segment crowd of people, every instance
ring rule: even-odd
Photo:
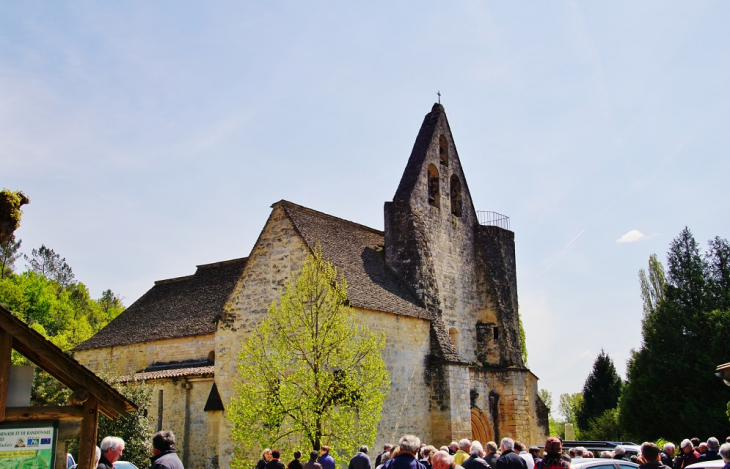
[[[150,469],[184,469],[182,462],[176,454],[176,439],[174,433],[170,431],[161,431],[154,434],[152,438],[152,455],[150,458]],[[121,459],[125,445],[124,440],[118,437],[108,436],[101,440],[100,445],[96,447],[95,460],[93,466],[97,469],[114,469],[114,463]],[[77,469],[78,464],[75,464],[68,469]]]
[[[528,446],[511,438],[503,438],[498,446],[493,440],[484,445],[480,442],[464,439],[439,448],[421,443],[418,437],[411,435],[404,435],[397,445],[386,444],[381,452],[371,462],[368,446],[360,446],[359,451],[349,461],[348,469],[571,469],[572,464],[586,458],[605,458],[632,461],[639,464],[639,469],[685,469],[692,463],[723,459],[723,469],[730,469],[730,436],[722,447],[717,438],[711,437],[705,443],[695,439],[686,439],[681,442],[679,454],[675,454],[675,444],[665,443],[662,448],[651,442],[642,443],[640,454],[628,456],[624,446],[618,445],[611,451],[602,451],[598,454],[579,446],[564,452],[562,439],[555,437],[548,438],[543,448],[536,446]],[[307,462],[301,463],[302,452],[294,451],[294,458],[286,466],[281,460],[282,456],[279,450],[265,449],[255,469],[335,469],[335,463],[328,446],[322,446],[319,451],[312,451]]]

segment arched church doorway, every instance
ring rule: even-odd
[[[484,445],[488,442],[494,439],[493,431],[492,430],[486,414],[476,406],[471,409],[471,420],[472,440],[477,440]]]

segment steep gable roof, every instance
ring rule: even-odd
[[[248,258],[241,258],[222,262],[197,266],[196,274],[190,276],[157,281],[152,288],[104,328],[91,338],[78,346],[77,350],[129,344],[150,341],[215,333],[215,318],[221,311],[244,267]]]
[[[283,200],[273,205],[282,207],[298,232],[311,250],[320,243],[325,258],[336,266],[339,273],[347,279],[348,287],[348,298],[352,306],[431,320],[432,316],[403,282],[385,263],[384,244],[384,235],[382,231],[329,215]]]

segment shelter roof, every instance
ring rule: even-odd
[[[84,389],[98,398],[99,408],[107,416],[116,417],[130,411],[136,410],[137,406],[122,395],[111,386],[77,361],[12,314],[9,310],[0,305],[0,328],[10,334],[12,338],[12,348],[16,350],[44,370],[69,389],[74,390]]]

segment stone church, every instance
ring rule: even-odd
[[[241,342],[282,292],[286,280],[297,273],[307,255],[319,243],[325,256],[348,281],[348,297],[360,320],[376,332],[386,332],[385,358],[392,382],[377,434],[376,447],[410,433],[437,447],[462,438],[478,439],[483,443],[509,436],[530,444],[544,442],[547,432],[547,408],[537,395],[537,378],[523,363],[519,330],[514,235],[505,220],[476,212],[443,106],[436,103],[424,119],[393,200],[384,204],[384,232],[283,200],[273,204],[269,217],[248,257],[198,266],[193,275],[157,281],[153,287],[99,333],[76,348],[75,357],[94,371],[111,366],[120,374],[144,380],[155,389],[150,411],[156,429],[172,429],[178,437],[179,454],[188,468],[229,468],[234,448],[226,413],[237,376],[236,362]]]

